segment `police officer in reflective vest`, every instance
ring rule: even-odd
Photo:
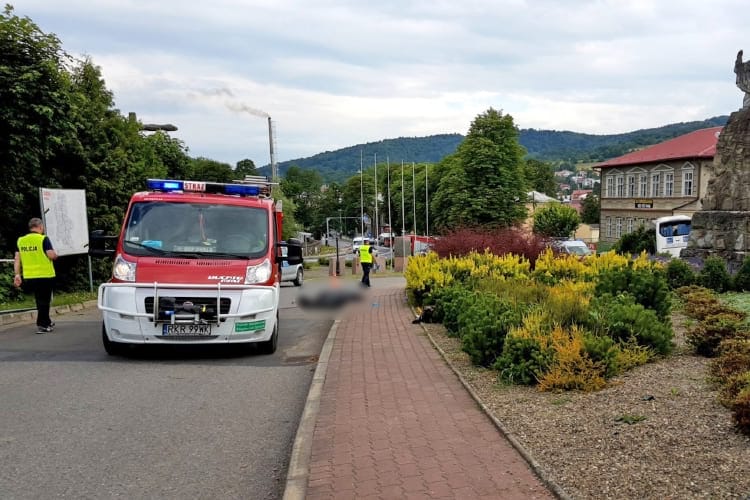
[[[370,287],[370,280],[369,275],[373,262],[373,247],[369,243],[369,238],[364,238],[363,243],[358,250],[363,273],[361,281],[363,286]]]
[[[17,239],[17,250],[15,254],[14,265],[15,276],[14,285],[19,288],[23,282],[27,291],[34,291],[37,310],[37,333],[41,334],[53,331],[54,325],[49,315],[50,306],[52,298],[52,286],[55,275],[53,261],[58,258],[50,240],[44,233],[44,226],[42,220],[38,218],[33,218],[28,222],[29,233]]]

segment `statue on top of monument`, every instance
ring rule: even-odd
[[[743,63],[742,58],[743,54],[743,50],[739,50],[734,67],[734,71],[736,74],[736,86],[745,93],[743,100],[743,109],[750,108],[750,61]]]

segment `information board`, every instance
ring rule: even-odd
[[[58,255],[88,254],[89,235],[88,230],[85,190],[40,188],[40,198],[42,217],[44,222],[46,233]]]

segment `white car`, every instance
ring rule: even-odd
[[[584,256],[594,254],[588,246],[587,246],[585,242],[578,240],[568,240],[559,242],[554,246],[561,252],[573,255]]]
[[[281,268],[281,282],[292,282],[296,286],[302,286],[304,277],[304,268],[302,263],[290,266],[288,262],[284,261]]]
[[[364,237],[354,237],[352,241],[352,253],[356,253],[361,245],[362,245],[364,241]]]

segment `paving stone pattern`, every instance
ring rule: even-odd
[[[428,499],[445,498],[540,499],[555,498],[524,460],[483,412],[428,340],[419,325],[412,325],[413,314],[407,304],[403,288],[373,288],[367,300],[348,312],[339,324],[328,367],[313,437],[306,499]]]

